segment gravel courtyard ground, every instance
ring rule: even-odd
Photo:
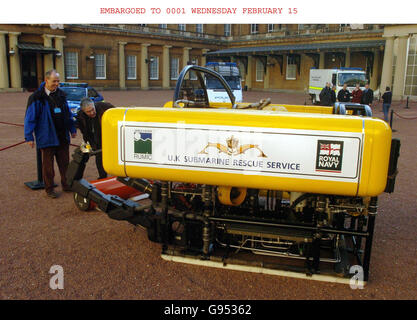
[[[148,241],[146,232],[127,223],[114,221],[98,211],[80,212],[73,203],[72,194],[63,193],[55,200],[47,198],[43,191],[32,191],[22,183],[36,179],[36,162],[35,151],[24,144],[0,152],[1,167],[0,206],[0,299],[272,299],[417,299],[417,186],[417,120],[409,120],[396,117],[393,126],[397,131],[392,135],[401,139],[401,151],[396,189],[393,194],[382,194],[379,198],[379,206],[371,262],[370,283],[362,290],[353,290],[347,285],[329,283],[193,266],[163,261],[160,256],[160,246]],[[173,90],[151,90],[147,91],[102,91],[105,99],[117,106],[161,106],[173,96]],[[29,92],[19,93],[0,93],[0,122],[22,124]],[[244,92],[244,101],[254,102],[266,97],[271,97],[273,103],[285,103],[304,104],[307,100],[304,94],[260,92]],[[23,141],[23,127],[0,123],[0,149]],[[49,271],[52,265],[61,265],[64,271],[64,290],[51,290],[49,286],[50,275]],[[410,103],[410,109],[404,109],[404,104],[394,103],[394,111],[404,117],[417,117],[417,103]],[[97,178],[95,164],[91,160],[87,167],[85,178],[90,181]],[[381,104],[374,106],[374,116],[382,118]],[[80,134],[72,143],[79,144],[81,140]]]

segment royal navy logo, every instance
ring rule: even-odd
[[[317,171],[340,173],[342,170],[343,145],[343,141],[318,140],[317,145],[316,170]]]

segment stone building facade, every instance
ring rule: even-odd
[[[361,67],[365,70],[373,90],[393,86],[394,98],[400,99],[406,96],[417,96],[417,25],[356,25],[316,24],[312,25],[256,24],[187,24],[151,25],[65,25],[61,26],[41,25],[0,25],[0,91],[20,91],[24,89],[32,90],[38,86],[43,79],[45,71],[54,67],[63,75],[62,81],[85,82],[100,89],[145,89],[174,87],[179,73],[184,66],[190,63],[203,65],[208,61],[234,61],[239,65],[244,85],[248,90],[272,90],[303,91],[308,90],[309,70],[315,68]]]
[[[42,81],[45,71],[55,67],[61,74],[61,81],[78,82],[87,82],[91,85],[102,89],[111,88],[125,89],[130,88],[169,88],[175,86],[176,78],[183,67],[189,63],[206,64],[204,53],[221,47],[221,41],[215,36],[206,36],[201,33],[190,31],[171,30],[159,26],[125,25],[65,25],[62,29],[45,25],[0,25],[0,68],[2,72],[0,82],[0,90],[13,91],[20,91],[24,89],[34,90]]]
[[[327,68],[354,67],[361,68],[366,71],[371,87],[375,89],[379,87],[382,64],[381,56],[384,50],[383,25],[363,25],[356,29],[350,26],[340,25],[238,25],[234,27],[240,31],[235,31],[229,41],[228,47],[207,54],[210,59],[229,59],[242,65],[241,72],[244,76],[246,88],[254,90],[274,90],[307,91],[309,84],[309,72],[311,68]]]

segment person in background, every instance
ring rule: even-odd
[[[384,94],[382,95],[383,103],[384,120],[387,122],[388,122],[388,115],[389,109],[391,105],[392,99],[392,92],[390,91],[390,87],[386,87],[386,90]]]
[[[81,108],[76,117],[78,126],[83,136],[83,141],[88,142],[94,151],[102,149],[101,123],[101,120],[104,113],[107,109],[115,107],[111,104],[106,102],[98,102],[94,103],[90,98],[83,98],[80,103]],[[107,177],[107,174],[103,167],[102,160],[102,153],[100,153],[95,156],[96,160],[96,164],[99,175],[98,179],[102,179]]]
[[[373,90],[369,88],[369,83],[366,83],[365,86],[365,90],[364,88],[363,94],[361,98],[361,103],[364,104],[368,105],[371,107],[374,97]]]
[[[331,105],[334,105],[336,101],[336,87],[337,86],[333,85],[331,91]]]
[[[346,83],[342,86],[344,87],[338,92],[337,99],[340,102],[350,102],[351,93],[350,92],[347,88],[347,84]]]
[[[42,162],[42,172],[45,190],[48,197],[57,199],[58,195],[54,190],[54,156],[59,169],[63,191],[70,192],[71,190],[66,182],[66,173],[69,163],[69,155],[70,133],[72,138],[76,138],[76,129],[66,98],[65,93],[59,89],[60,75],[54,68],[46,72],[45,77],[45,81],[41,83],[40,87],[29,97],[24,122],[24,131],[25,139],[30,147],[34,147],[34,142],[33,133],[35,134],[36,142],[36,147],[41,150]]]
[[[331,106],[332,104],[332,95],[331,90],[329,81],[328,83],[327,81],[326,85],[321,91],[319,96],[320,100],[320,104],[323,106]]]
[[[355,103],[361,103],[361,100],[363,92],[360,88],[360,84],[356,84],[356,86],[354,90],[352,92],[352,102]]]

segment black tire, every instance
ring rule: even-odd
[[[79,210],[84,211],[88,211],[90,208],[91,204],[91,200],[89,200],[78,193],[74,193],[73,197],[74,199],[75,204]]]

